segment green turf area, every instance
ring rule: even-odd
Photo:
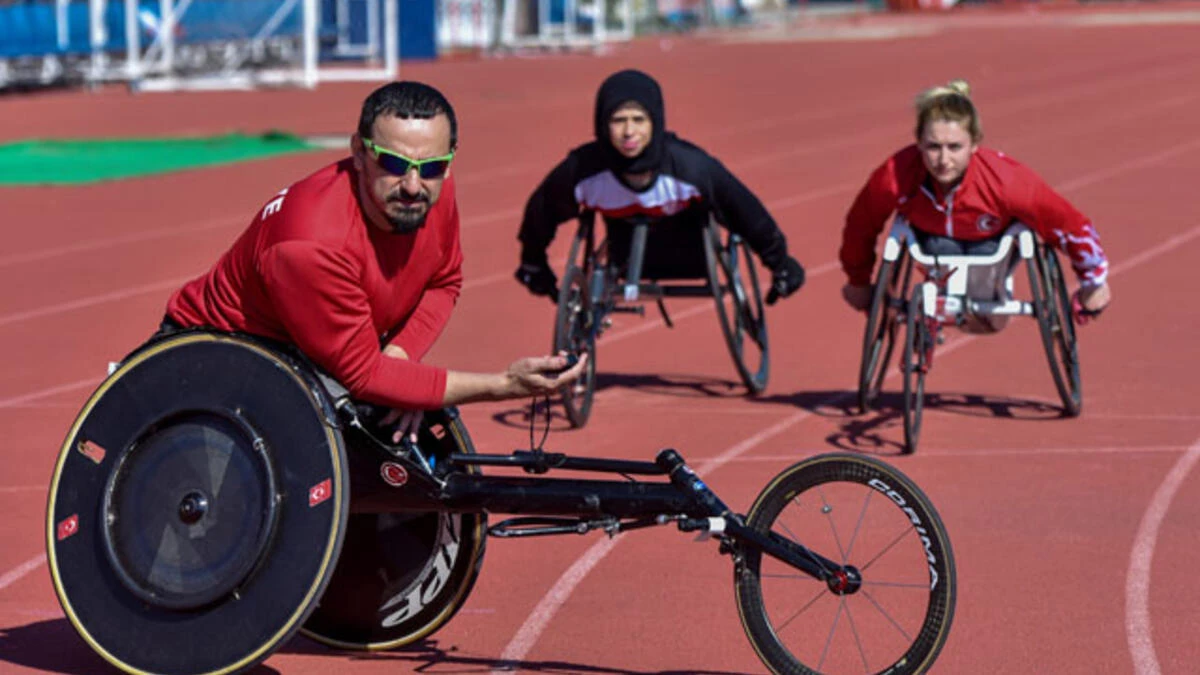
[[[322,149],[297,136],[278,131],[259,135],[236,133],[210,137],[52,140],[32,140],[0,144],[0,186],[55,185],[79,184],[169,172],[244,161],[280,155]]]

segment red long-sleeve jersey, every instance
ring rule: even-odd
[[[901,215],[915,228],[924,232],[964,240],[979,240],[996,236],[1014,221],[1020,221],[1034,230],[1041,238],[1066,253],[1082,285],[1095,286],[1106,282],[1108,262],[1095,229],[1088,219],[1029,168],[1000,152],[982,147],[975,152],[959,184],[944,195],[935,181],[929,180],[918,147],[911,145],[896,153],[875,170],[856,198],[847,215],[840,255],[842,266],[852,284],[865,285],[870,283],[875,260],[876,241],[893,212]]]
[[[186,327],[205,326],[228,331],[240,331],[291,343],[339,381],[358,399],[405,409],[433,409],[442,406],[447,371],[419,362],[442,331],[460,294],[462,254],[453,178],[447,178],[424,226],[413,233],[401,235],[383,232],[365,221],[356,194],[357,178],[349,158],[324,168],[277,194],[258,212],[247,229],[209,272],[185,285],[168,300],[167,315]],[[385,357],[381,351],[383,342],[404,348],[410,360]]]

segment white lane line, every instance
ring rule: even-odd
[[[226,216],[220,218],[212,219],[193,225],[175,226],[80,242],[42,250],[0,256],[0,268],[18,264],[40,261],[68,254],[93,251],[125,244],[141,242],[228,227],[249,224],[250,216]]]
[[[0,576],[0,590],[4,589],[40,567],[46,560],[46,554],[40,554]]]
[[[138,296],[149,293],[175,289],[196,276],[195,275],[129,287],[106,293],[53,304],[36,309],[0,315],[0,326],[63,313]]]
[[[1186,478],[1200,459],[1200,438],[1178,459],[1154,494],[1143,516],[1134,539],[1126,581],[1125,596],[1126,613],[1125,622],[1127,640],[1136,675],[1159,675],[1161,670],[1153,642],[1149,594],[1152,574],[1152,563],[1161,525],[1176,494]]]
[[[99,377],[84,380],[55,386],[0,400],[0,409],[20,406],[33,401],[63,393],[96,386],[103,380]]]
[[[13,493],[46,491],[47,487],[46,485],[18,485],[16,486],[0,486],[0,494]]]

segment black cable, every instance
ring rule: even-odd
[[[535,446],[534,439],[538,405],[538,399],[536,395],[531,400],[531,405],[529,417],[530,424],[529,429],[529,440],[530,450],[536,452],[541,452],[549,434],[552,416],[550,411],[551,405],[550,400],[550,396],[546,395],[544,400],[545,422],[542,436],[539,442]]]

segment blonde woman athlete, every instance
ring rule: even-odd
[[[1081,323],[1099,314],[1109,303],[1112,295],[1107,282],[1109,263],[1092,222],[1030,169],[1001,152],[978,145],[982,137],[980,120],[965,81],[959,80],[924,91],[917,99],[916,143],[897,151],[873,172],[847,213],[839,259],[849,281],[843,288],[843,297],[854,309],[868,310],[872,296],[871,280],[877,239],[893,212],[907,219],[925,252],[940,255],[985,255],[995,251],[1004,229],[1019,220],[1068,257],[1081,285],[1073,301],[1076,319]]]

